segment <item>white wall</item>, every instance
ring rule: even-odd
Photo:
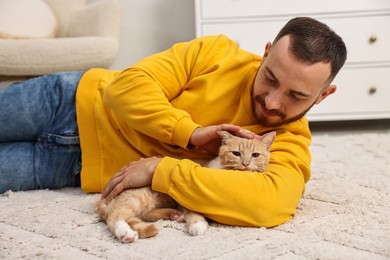
[[[168,48],[173,44],[177,42],[190,40],[195,38],[195,21],[194,0],[119,0],[122,7],[122,27],[120,41],[120,50],[116,61],[111,68],[121,70],[126,68],[144,57],[164,50]]]

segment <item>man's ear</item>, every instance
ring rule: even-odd
[[[263,58],[266,58],[268,56],[270,49],[272,45],[271,42],[268,42],[265,47],[264,54],[263,53]]]
[[[329,85],[328,87],[323,90],[322,91],[318,97],[315,103],[316,104],[318,104],[327,97],[332,94],[335,93],[337,88],[336,85]]]

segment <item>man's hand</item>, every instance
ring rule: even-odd
[[[110,201],[123,191],[130,188],[137,188],[151,185],[154,173],[157,166],[161,159],[157,157],[151,157],[149,158],[141,159],[137,161],[131,162],[114,175],[108,183],[102,192],[102,198],[106,198],[109,202]]]
[[[110,201],[123,191],[130,188],[137,188],[151,185],[154,173],[157,166],[161,159],[157,157],[151,157],[149,158],[141,159],[137,161],[131,162],[114,175],[108,183],[102,192],[102,198],[105,198]],[[190,139],[190,144],[201,148],[212,154],[217,154],[221,143],[221,139],[218,132],[224,130],[238,136],[251,139],[261,137],[238,126],[229,124],[221,124],[223,125],[218,125],[203,127],[195,129]]]
[[[211,154],[216,155],[218,152],[221,143],[221,139],[218,133],[220,131],[227,131],[234,135],[250,139],[256,138],[260,138],[260,136],[248,130],[244,129],[239,126],[228,124],[222,124],[220,125],[215,125],[197,128],[192,134],[190,140],[190,144],[196,146],[205,150]]]

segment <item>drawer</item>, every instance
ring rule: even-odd
[[[301,16],[309,14],[324,14],[346,12],[350,13],[355,12],[373,11],[386,9],[390,9],[390,0],[358,0],[350,1],[330,0],[324,1],[302,0],[296,0],[292,1],[288,0],[274,0],[270,1],[248,0],[197,0],[197,9],[201,18],[205,19],[234,17],[247,17],[245,18],[263,16],[280,16],[284,15],[291,16]]]
[[[388,15],[355,17],[333,18],[319,19],[327,24],[337,32],[342,37],[346,44],[348,52],[348,56],[347,63],[386,61],[390,61],[390,12]],[[264,50],[264,47],[269,40],[271,43],[279,31],[288,19],[281,18],[275,19],[261,19],[250,21],[244,21],[228,20],[224,22],[206,22],[201,26],[200,35],[210,35],[225,34],[239,43],[240,47],[249,51],[262,55]]]
[[[244,22],[230,21],[214,23],[215,22],[204,23],[198,36],[207,35],[214,35],[225,34],[240,45],[240,47],[246,50],[256,54],[263,55],[264,49],[267,42],[271,42],[276,36],[281,27],[286,23],[285,19],[281,19],[277,20],[273,19],[271,20],[267,20],[257,21],[250,21]]]
[[[390,107],[389,103],[390,97],[390,64],[385,67],[375,67],[375,66],[363,68],[344,67],[334,81],[337,87],[336,93],[327,97],[322,103],[314,106],[308,114],[309,120],[313,121],[345,119],[357,119],[390,118]]]
[[[348,55],[347,63],[364,62],[390,61],[390,12],[389,14],[380,16],[367,16],[348,18],[326,19],[319,19],[327,24],[343,38],[347,47]]]

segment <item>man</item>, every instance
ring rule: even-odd
[[[218,222],[235,225],[272,227],[291,219],[310,175],[310,158],[309,147],[311,136],[305,114],[311,107],[335,92],[336,88],[331,82],[345,62],[346,50],[343,40],[325,25],[311,18],[297,18],[288,22],[272,43],[267,44],[262,58],[239,48],[237,44],[224,36],[212,36],[174,45],[171,49],[146,58],[123,72],[94,69],[84,73],[56,74],[14,85],[0,93],[0,103],[2,107],[0,133],[1,191],[41,188],[55,188],[78,185],[81,161],[81,186],[85,192],[100,192],[104,188],[102,196],[111,199],[125,189],[151,185],[154,190],[168,194],[185,207],[197,211]],[[272,130],[278,133],[272,148],[270,164],[264,173],[210,169],[201,167],[189,159],[196,158],[212,158],[216,154],[220,142],[218,130],[226,130],[243,137],[252,138]]]

